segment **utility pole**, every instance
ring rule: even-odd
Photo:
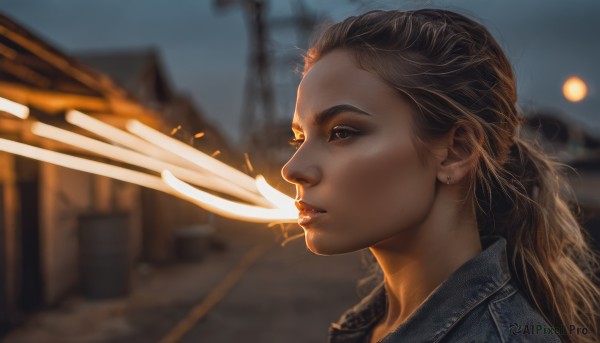
[[[252,134],[259,129],[268,129],[275,119],[275,102],[272,81],[270,55],[268,49],[269,33],[266,15],[269,0],[215,0],[215,7],[224,8],[234,5],[242,6],[248,25],[248,30],[250,35],[248,73],[247,71],[241,117],[241,132],[247,135]],[[269,135],[265,134],[264,140],[260,140],[259,148],[269,145]],[[257,117],[257,113],[262,113],[262,118]]]

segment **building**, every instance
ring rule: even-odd
[[[0,152],[0,335],[37,308],[55,304],[81,285],[80,258],[84,252],[80,240],[81,219],[91,214],[111,218],[126,213],[124,226],[127,230],[126,254],[130,263],[142,259],[153,262],[168,262],[174,260],[173,232],[178,227],[207,221],[208,214],[197,207],[174,197],[126,183]],[[220,149],[219,159],[232,164],[242,162],[216,129],[205,120],[189,99],[172,90],[162,69],[156,51],[97,55],[86,54],[79,59],[65,54],[10,19],[0,15],[0,96],[30,107],[32,119],[83,133],[65,121],[66,110],[77,109],[115,126],[123,126],[127,119],[136,119],[167,134],[181,125],[175,137],[187,140],[199,132],[205,132],[205,136],[190,143],[208,154]],[[37,137],[30,132],[31,120],[21,120],[0,112],[0,137],[74,155],[102,161],[107,160],[79,148]]]

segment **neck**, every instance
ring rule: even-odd
[[[417,227],[407,230],[396,236],[370,247],[384,274],[385,284],[388,296],[388,304],[386,313],[380,325],[390,330],[405,322],[427,297],[460,266],[481,252],[481,245],[477,228],[474,212],[452,215],[447,208],[441,210],[447,215],[436,215],[435,207],[430,216]]]

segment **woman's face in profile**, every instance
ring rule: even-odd
[[[306,73],[298,89],[297,100],[292,126],[296,138],[300,144],[295,154],[282,169],[282,175],[289,182],[295,184],[298,198],[311,205],[324,211],[308,221],[298,220],[305,231],[307,247],[314,253],[326,255],[350,252],[378,244],[383,245],[388,238],[401,239],[425,220],[433,203],[436,181],[435,163],[422,164],[419,158],[411,137],[412,110],[409,104],[391,87],[374,74],[357,67],[349,53],[338,50],[325,55]]]

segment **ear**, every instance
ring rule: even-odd
[[[438,180],[444,184],[454,184],[459,183],[474,169],[479,157],[479,148],[482,143],[482,135],[479,129],[467,124],[457,124],[451,129],[441,147],[442,151],[441,158],[439,159],[437,175]]]

